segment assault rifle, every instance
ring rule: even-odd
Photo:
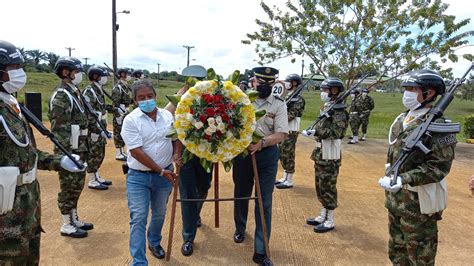
[[[112,136],[111,134],[105,127],[99,119],[97,115],[90,104],[85,98],[82,94],[83,93],[79,92],[79,96],[83,103],[87,112],[91,115],[99,126],[102,132],[106,134],[107,138],[112,138]]]
[[[288,109],[289,105],[289,104],[293,98],[297,97],[305,87],[312,79],[316,74],[315,72],[304,84],[302,84],[290,95],[288,97],[285,101]]]
[[[66,149],[59,142],[53,133],[45,127],[42,123],[35,115],[31,113],[31,111],[21,104],[20,105],[21,112],[24,117],[25,117],[27,121],[35,127],[40,133],[48,138],[55,144],[57,148],[63,152],[79,169],[84,169],[84,165],[81,161],[77,161]]]
[[[104,62],[104,64],[108,70],[112,72],[117,79],[120,80],[120,76],[114,71]],[[109,100],[113,101],[113,100],[110,94],[107,93],[105,89],[102,89],[102,90],[106,96],[106,97],[110,99]],[[127,111],[122,108],[119,105],[118,107],[123,113],[127,113]]]
[[[350,94],[353,91],[358,87],[360,83],[366,79],[369,75],[370,74],[364,74],[366,75],[362,76],[356,84],[351,86],[351,88],[340,95],[339,95],[337,99],[324,109],[324,110],[317,118],[306,130],[310,130],[314,128],[323,118],[328,118],[332,115],[333,111],[333,110],[336,106],[337,105],[342,104],[344,101]]]
[[[396,160],[394,164],[389,167],[386,172],[386,176],[393,176],[391,183],[392,186],[396,184],[396,180],[401,166],[415,149],[418,149],[426,155],[429,155],[432,151],[426,147],[423,142],[431,138],[431,133],[449,133],[456,134],[460,132],[460,123],[439,123],[433,122],[438,118],[442,117],[444,112],[453,99],[455,90],[464,82],[465,78],[474,67],[474,63],[473,63],[462,77],[453,81],[448,89],[430,110],[428,111],[426,119],[412,131],[405,141],[405,145],[402,150],[400,157]]]

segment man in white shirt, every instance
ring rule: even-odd
[[[129,246],[131,255],[133,258],[132,265],[147,264],[145,242],[145,234],[148,215],[148,210],[151,209],[152,215],[147,234],[148,238],[148,247],[154,256],[161,260],[166,255],[160,244],[162,238],[161,232],[165,218],[166,204],[174,182],[176,175],[173,171],[173,155],[178,153],[177,144],[170,139],[166,137],[173,123],[173,116],[168,110],[156,108],[156,92],[150,80],[144,79],[134,83],[132,87],[133,99],[138,107],[125,117],[122,127],[121,135],[129,151],[127,159],[128,171],[126,187],[131,220],[130,221],[130,241]]]

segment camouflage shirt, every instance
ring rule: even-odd
[[[0,167],[9,166],[14,166],[19,167],[21,173],[25,173],[33,169],[35,164],[36,158],[38,158],[37,168],[44,170],[59,170],[61,156],[55,156],[39,150],[36,147],[35,138],[29,125],[17,112],[14,108],[0,100],[0,115],[3,122],[0,122],[0,144],[2,148],[0,150]],[[16,187],[13,209],[5,214],[0,216],[0,257],[10,257],[29,256],[29,249],[24,247],[33,236],[39,233],[41,216],[40,207],[40,193],[38,181]],[[20,143],[25,144],[30,143],[24,147],[19,146],[13,141],[12,137]],[[5,127],[10,131],[11,135],[7,132]]]
[[[324,118],[314,127],[315,133],[315,137],[316,141],[321,142],[322,139],[342,139],[344,136],[348,126],[349,113],[344,108],[339,108],[335,109],[330,117]],[[311,155],[311,159],[318,162],[323,165],[325,160],[322,159],[322,152],[320,148],[316,148]],[[341,160],[335,160],[339,165]]]
[[[53,95],[50,101],[49,108],[48,117],[51,123],[51,132],[56,136],[58,140],[68,151],[76,153],[79,152],[87,152],[88,150],[87,136],[79,136],[79,144],[77,149],[72,150],[71,145],[71,125],[79,125],[80,130],[87,130],[92,117],[88,115],[81,100],[78,96],[79,90],[73,85],[62,82],[53,94]],[[55,153],[61,153],[59,149],[55,148]]]
[[[361,112],[367,111],[369,112],[374,109],[374,103],[373,98],[367,95],[365,98],[360,95],[359,95],[353,99],[350,106],[350,110],[351,114],[352,112],[363,113]]]
[[[432,183],[439,182],[447,176],[450,170],[454,156],[454,150],[457,142],[454,134],[431,133],[433,137],[424,142],[427,148],[431,150],[432,154],[426,155],[419,150],[415,150],[400,167],[399,172],[404,184],[408,184],[412,186],[417,186]],[[394,143],[389,146],[388,152],[387,163],[393,164],[398,159],[405,144],[405,139],[422,121],[418,119],[412,123],[403,131],[403,122],[407,114],[405,113],[397,118],[392,128],[391,134],[392,140],[388,140]],[[405,187],[396,193],[385,192],[387,197],[386,204],[386,208],[396,209],[407,211],[411,207],[418,208],[418,198],[414,196],[415,192],[410,191]],[[445,122],[444,118],[440,118],[435,121],[443,124]]]
[[[132,94],[131,90],[127,85],[125,81],[119,80],[118,82],[112,90],[112,95],[111,95],[115,112],[114,111],[115,116],[119,116],[120,114],[118,111],[120,104],[124,104],[127,108],[133,102],[131,93]]]
[[[105,100],[105,96],[98,84],[92,83],[86,87],[83,91],[83,96],[89,103],[100,119],[99,119],[106,128],[106,116],[107,114]],[[94,121],[90,121],[89,126],[89,130],[94,133],[99,134],[101,133],[101,128],[99,127],[94,118]]]
[[[299,96],[294,98],[289,102],[287,104],[288,121],[290,121],[296,118],[297,117],[302,117],[304,110],[305,106],[305,102],[304,98],[299,95]]]

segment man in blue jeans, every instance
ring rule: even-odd
[[[176,144],[166,136],[173,124],[173,115],[168,111],[156,107],[156,92],[150,80],[137,80],[132,87],[133,98],[138,107],[125,117],[122,127],[121,135],[129,150],[127,161],[129,168],[126,185],[128,201],[128,205],[130,212],[130,241],[129,246],[131,255],[133,258],[132,265],[147,265],[146,252],[146,239],[145,234],[149,208],[151,209],[152,215],[147,234],[148,242],[148,247],[154,256],[161,260],[166,255],[160,244],[162,237],[161,232],[165,218],[167,201],[176,177],[172,167],[173,157],[178,151]]]

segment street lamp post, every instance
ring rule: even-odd
[[[160,77],[160,63],[157,63],[157,83],[159,87]]]
[[[65,47],[65,49],[66,49],[70,52],[68,53],[70,57],[71,55],[71,51],[76,49],[72,47]]]
[[[119,26],[117,23],[117,14],[119,13],[130,14],[130,11],[126,10],[124,10],[120,12],[116,12],[116,0],[112,0],[112,40],[113,66],[113,70],[115,74],[117,70],[117,33]],[[116,82],[116,78],[114,78],[114,83]]]
[[[190,46],[184,45],[182,46],[187,49],[187,66],[189,66],[190,50],[190,49],[194,48],[194,46]]]

